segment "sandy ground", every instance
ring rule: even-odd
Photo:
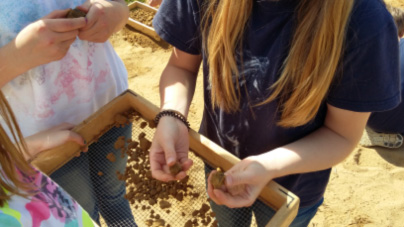
[[[325,201],[309,226],[404,226],[404,197],[403,193],[404,185],[404,148],[392,150],[380,148],[371,149],[358,146],[346,160],[333,168],[329,185],[325,195]],[[162,42],[156,42],[129,28],[125,28],[110,39],[128,69],[129,73],[129,88],[159,106],[159,94],[158,89],[159,77],[167,62],[171,52],[170,47]],[[199,76],[196,93],[190,111],[189,118],[192,128],[197,130],[202,115],[203,101],[201,86],[201,76]],[[388,0],[392,5],[404,7],[404,0]]]

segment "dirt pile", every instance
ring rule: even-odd
[[[122,157],[128,156],[127,166],[124,173],[117,172],[118,179],[126,182],[126,193],[125,197],[130,203],[134,214],[138,213],[137,210],[142,211],[148,211],[147,217],[142,217],[146,226],[161,226],[165,227],[176,226],[218,226],[214,219],[214,215],[207,200],[201,197],[201,193],[205,193],[205,188],[195,187],[190,181],[190,177],[188,176],[182,180],[169,182],[161,182],[153,178],[150,170],[149,157],[149,150],[152,142],[146,137],[150,134],[147,131],[155,128],[154,122],[145,121],[134,109],[115,116],[115,127],[121,127],[129,123],[133,124],[135,135],[130,138],[126,138],[120,135],[115,142],[114,147],[121,150]],[[181,210],[181,216],[187,220],[182,224],[176,221],[170,224],[167,218],[163,218],[163,215],[170,215],[174,209],[177,213]],[[199,209],[183,209],[181,203],[190,201],[198,201]],[[114,163],[116,157],[111,157],[110,153],[106,158]]]
[[[130,16],[131,18],[140,22],[150,27],[152,27],[152,21],[155,15],[155,13],[148,11],[145,10],[141,8],[136,7],[130,11]]]

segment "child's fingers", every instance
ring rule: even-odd
[[[207,183],[208,181],[207,193],[208,191],[209,198],[217,204],[219,205],[223,205],[220,203],[221,202],[217,200],[216,196],[213,191],[214,190],[213,185],[209,182],[211,182],[212,174],[213,176],[213,171],[209,174],[208,178]]]
[[[231,173],[229,172],[226,173],[226,179],[225,183],[227,187],[234,187],[240,185],[247,184],[251,184],[253,179],[255,179],[255,176],[253,171],[249,170],[245,170],[243,171],[235,171]]]
[[[77,133],[70,131],[65,132],[69,135],[66,136],[68,137],[68,141],[71,141],[76,143],[82,146],[85,146],[85,142],[82,136]]]
[[[74,128],[75,126],[75,125],[65,122],[63,123],[62,123],[47,130],[70,130]]]
[[[234,197],[229,194],[224,192],[219,189],[213,189],[213,193],[218,204],[225,205],[230,208],[234,208],[243,207],[243,201],[241,201],[238,197]]]
[[[170,166],[174,165],[177,159],[177,155],[174,146],[170,146],[169,144],[163,144],[165,145],[163,149],[164,149],[164,152],[167,165]]]
[[[65,9],[63,10],[55,10],[50,13],[47,15],[42,18],[44,19],[49,19],[64,18],[66,17],[68,12],[71,9]]]
[[[76,7],[78,9],[86,13],[88,13],[89,10],[91,6],[91,2],[89,1],[87,1],[81,5]]]
[[[158,180],[165,182],[172,181],[176,179],[170,174],[166,171],[164,169],[161,163],[162,163],[159,157],[160,156],[156,156],[151,153],[150,160],[150,167],[152,175],[152,177]]]
[[[100,3],[96,3],[89,6],[86,6],[87,13],[86,18],[87,18],[87,22],[86,26],[81,29],[82,31],[86,31],[91,29],[96,26],[97,23],[100,17],[104,16],[105,13]],[[89,35],[88,33],[87,35]]]
[[[183,179],[187,176],[186,172],[182,171],[180,172],[175,176],[175,180],[181,180]]]
[[[78,30],[86,26],[87,22],[84,16],[79,18],[62,18],[47,20],[45,22],[46,26],[53,31],[62,33],[71,31]]]
[[[182,158],[181,160],[180,158],[181,167],[182,165],[182,170],[185,172],[189,170],[193,164],[193,161],[190,159],[186,158]]]
[[[167,173],[160,169],[161,170],[153,170],[152,173],[152,177],[158,180],[165,182],[173,181],[176,180],[172,175]]]

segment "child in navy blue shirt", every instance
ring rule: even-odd
[[[345,159],[357,145],[371,112],[388,110],[397,106],[400,100],[397,33],[393,19],[380,0],[281,0],[277,1],[263,0],[176,0],[163,2],[153,22],[156,32],[166,41],[175,47],[160,80],[161,113],[150,152],[150,164],[153,177],[163,181],[183,179],[193,162],[188,157],[189,145],[186,119],[195,89],[199,66],[203,63],[204,113],[199,132],[243,160],[226,172],[225,189],[214,189],[208,180],[208,191],[212,207],[220,226],[249,226],[254,212],[258,226],[265,226],[273,213],[256,198],[269,181],[274,180],[300,197],[300,209],[291,226],[307,226],[321,204],[332,167]],[[175,176],[171,175],[168,168],[178,161],[184,170]]]
[[[404,127],[404,102],[402,101],[397,107],[391,110],[382,112],[378,112],[372,113],[368,121],[366,131],[363,135],[359,145],[366,146],[379,146],[389,148],[397,148],[401,147],[403,143]],[[401,9],[387,4],[387,8],[392,15],[396,24],[398,32],[399,42],[400,64],[401,90],[401,97],[403,100],[404,94],[404,39],[401,38],[404,36],[404,11]]]

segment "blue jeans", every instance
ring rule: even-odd
[[[324,200],[324,198],[323,197],[320,201],[313,205],[312,206],[299,208],[298,213],[294,220],[291,224],[290,227],[304,227],[308,226],[311,220],[315,215],[317,213],[318,209],[322,204]]]
[[[258,227],[265,226],[275,214],[274,210],[259,200],[256,200],[251,207],[235,208],[229,208],[223,205],[218,205],[211,200],[210,203],[212,209],[216,215],[216,219],[220,227],[231,227],[236,226],[243,227],[247,227],[251,226],[252,216],[254,214]],[[323,198],[319,202],[309,207],[304,207],[299,209],[296,217],[290,226],[293,227],[306,227],[317,212],[319,206],[323,203]],[[205,165],[205,179],[208,175],[213,169],[209,166]]]
[[[113,128],[99,138],[98,142],[94,143],[89,146],[89,151],[80,155],[80,157],[74,158],[52,174],[51,178],[70,194],[89,214],[94,220],[99,223],[99,215],[101,214],[108,226],[125,227],[129,227],[136,226],[128,201],[124,197],[126,188],[125,181],[118,180],[117,175],[118,170],[122,174],[125,172],[127,157],[121,158],[121,151],[114,148],[114,144],[119,136],[123,136],[127,139],[131,138],[132,132],[132,125],[121,128]],[[116,161],[112,162],[105,157],[110,153],[114,153]]]

